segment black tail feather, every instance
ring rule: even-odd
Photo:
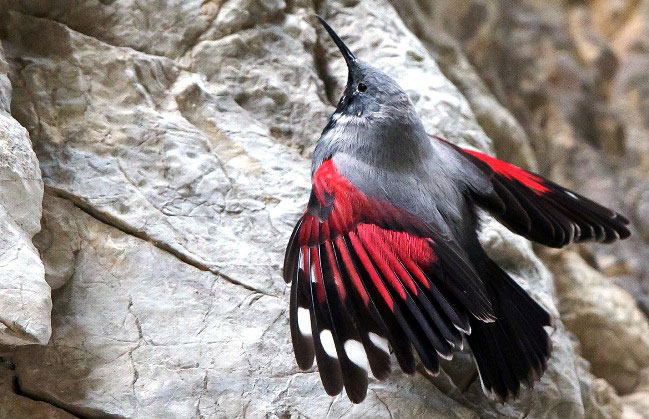
[[[492,323],[485,323],[475,319],[471,320],[472,332],[468,337],[468,342],[474,354],[483,387],[486,393],[495,395],[501,401],[518,395],[522,383],[530,385],[544,373],[551,350],[550,338],[544,327],[551,325],[551,316],[519,286],[511,277],[494,262],[485,256],[481,271],[492,301],[497,320]]]

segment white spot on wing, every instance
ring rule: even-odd
[[[312,331],[311,327],[310,314],[308,309],[299,306],[297,313],[298,321],[298,327],[301,334],[305,336],[312,336]]]
[[[314,265],[311,265],[310,274],[311,282],[316,283],[317,281],[317,279],[315,273]]]
[[[369,370],[369,365],[366,353],[362,344],[358,341],[349,339],[344,344],[344,349],[347,356],[353,363],[367,371]]]
[[[335,345],[331,331],[327,329],[325,329],[320,332],[320,340],[323,347],[326,353],[331,357],[336,359],[338,358],[336,350]]]
[[[383,351],[388,354],[389,354],[389,350],[388,343],[387,339],[376,334],[372,332],[369,332],[368,335],[370,340],[374,345],[375,346]]]
[[[573,193],[569,191],[565,191],[566,194],[572,198],[578,200],[579,198]]]

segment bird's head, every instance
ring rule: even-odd
[[[332,117],[332,123],[367,125],[371,123],[386,123],[392,120],[404,122],[417,113],[404,90],[390,77],[381,71],[358,59],[324,19],[318,16],[319,20],[338,47],[347,64],[348,76],[346,87]]]
[[[322,18],[318,17],[321,23],[337,45],[347,64],[348,70],[348,78],[346,87],[336,108],[318,141],[314,151],[312,170],[316,169],[322,161],[338,153],[350,154],[354,158],[377,167],[409,167],[422,161],[429,154],[431,143],[413,104],[406,93],[391,77],[357,58],[334,31]]]

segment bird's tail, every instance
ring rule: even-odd
[[[497,318],[495,322],[487,323],[472,318],[471,325],[472,330],[468,340],[477,364],[483,389],[487,395],[494,396],[502,401],[517,396],[522,382],[530,386],[545,372],[551,349],[550,339],[544,327],[551,324],[550,315],[519,286],[511,277],[494,262],[485,255],[479,270],[488,290]]]

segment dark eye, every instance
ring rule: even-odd
[[[357,87],[357,90],[360,92],[365,92],[367,90],[367,86],[363,83],[359,83]]]

